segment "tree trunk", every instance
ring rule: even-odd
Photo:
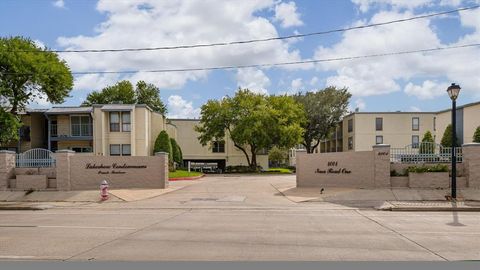
[[[303,144],[305,146],[307,153],[312,153],[312,140],[305,140]]]
[[[247,160],[248,166],[252,166],[250,159],[250,158],[247,152],[244,148],[240,146],[235,143],[234,144],[235,148],[236,147],[243,152]]]
[[[251,151],[252,157],[252,161],[250,166],[251,168],[256,170],[257,166],[257,163],[255,150],[253,150]]]
[[[311,149],[311,153],[313,153],[320,143],[320,141],[318,140],[315,145],[313,145]]]

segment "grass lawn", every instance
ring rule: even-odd
[[[293,171],[287,168],[270,168],[266,171],[263,172],[265,173],[269,173],[286,174],[292,174],[293,172]]]
[[[202,175],[202,173],[200,172],[196,172],[192,171],[190,172],[182,170],[177,170],[174,172],[169,172],[169,178],[173,178],[188,177],[193,177]]]

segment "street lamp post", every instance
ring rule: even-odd
[[[458,97],[459,93],[461,89],[459,85],[453,83],[449,86],[447,90],[448,94],[452,101],[452,143],[451,152],[452,150],[451,163],[452,167],[451,172],[451,194],[452,200],[456,200],[456,145],[457,141],[456,136],[456,101]]]

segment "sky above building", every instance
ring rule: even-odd
[[[225,42],[267,38],[324,31],[378,23],[479,5],[480,0],[308,0],[297,1],[267,0],[171,0],[1,0],[0,5],[0,36],[25,36],[50,49],[63,50],[144,48]],[[201,105],[208,100],[234,94],[239,87],[262,93],[279,94],[316,90],[329,86],[347,87],[352,94],[351,109],[358,108],[363,111],[435,111],[447,108],[451,105],[445,89],[453,82],[460,84],[463,89],[458,102],[462,104],[480,100],[480,46],[439,51],[283,66],[246,68],[208,71],[204,70],[162,73],[98,74],[75,75],[75,84],[70,97],[63,105],[79,105],[88,93],[124,79],[132,81],[144,80],[159,86],[163,101],[167,104],[170,117],[198,117]],[[74,72],[107,71],[137,71],[167,69],[190,69],[229,66],[267,64],[360,56],[475,44],[480,44],[480,8],[472,10],[381,26],[292,39],[232,45],[169,50],[93,53],[59,53]],[[47,107],[52,105],[44,100],[36,100],[31,107]]]

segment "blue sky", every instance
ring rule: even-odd
[[[243,40],[321,31],[371,23],[376,23],[480,4],[479,0],[357,0],[286,1],[276,0],[215,1],[99,0],[1,0],[0,5],[0,36],[26,36],[51,49],[97,49],[150,47]],[[88,93],[123,79],[135,82],[142,79],[157,85],[172,117],[197,117],[200,107],[206,100],[234,94],[238,87],[247,87],[256,92],[275,94],[321,89],[329,85],[348,87],[353,95],[351,108],[359,107],[363,111],[431,111],[449,108],[450,102],[444,91],[451,82],[459,83],[463,89],[458,102],[462,104],[480,100],[480,47],[431,53],[397,56],[309,65],[258,69],[254,68],[222,71],[157,74],[140,73],[122,76],[114,75],[92,75],[76,76],[71,96],[64,105],[79,105]],[[340,57],[480,43],[480,9],[450,15],[392,25],[299,39],[223,47],[203,48],[184,50],[131,53],[79,54],[61,54],[73,71],[138,70],[173,68],[188,68],[271,63]],[[39,100],[30,105],[34,107],[51,106],[47,101]]]

